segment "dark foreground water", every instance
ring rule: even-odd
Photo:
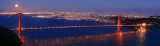
[[[117,27],[99,27],[97,28],[71,28],[57,29],[39,30],[25,30],[21,33],[23,33],[24,41],[24,46],[160,46],[160,30],[155,28],[156,29],[150,29],[148,28],[142,29],[141,28],[142,32],[135,32],[134,28],[124,27],[121,28],[121,30],[118,30]],[[73,21],[60,19],[50,18],[36,18],[30,17],[33,15],[25,15],[27,16],[23,16],[23,27],[39,27],[56,26],[60,26],[77,25],[106,25],[110,23],[93,22],[87,21]],[[0,25],[2,25],[10,29],[12,28],[16,28],[17,26],[17,16],[7,16],[1,15],[0,18]],[[121,32],[118,32],[119,31]]]

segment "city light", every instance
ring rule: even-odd
[[[142,26],[147,26],[146,23],[142,23]]]

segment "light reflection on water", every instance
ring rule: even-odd
[[[140,26],[137,31],[137,33],[136,31],[139,43],[139,46],[145,46],[145,39],[147,31],[147,30],[146,26]]]
[[[25,41],[24,45],[27,46],[65,46],[76,45],[87,46],[87,43],[89,45],[90,44],[94,44],[92,45],[96,44],[100,44],[99,45],[102,43],[112,40],[116,38],[117,40],[117,44],[116,42],[117,46],[119,46],[123,45],[123,35],[127,35],[127,34],[131,35],[134,34],[134,31],[130,31],[132,32],[120,32],[107,34],[93,35],[84,36],[74,37],[59,38],[54,38],[52,39],[48,38],[50,39],[45,39],[35,38],[32,40],[25,40]]]
[[[123,32],[117,32],[117,46],[123,46]],[[134,33],[134,32],[133,31],[133,33]]]

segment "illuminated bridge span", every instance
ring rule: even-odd
[[[58,26],[44,27],[40,27],[30,28],[22,27],[22,13],[18,13],[18,27],[15,29],[11,29],[13,30],[17,30],[18,34],[19,37],[22,42],[24,42],[24,40],[22,36],[22,31],[25,30],[45,30],[50,29],[63,28],[90,28],[103,27],[108,27],[113,26],[117,27],[117,29],[116,33],[108,34],[101,35],[95,36],[86,36],[78,37],[72,38],[74,37],[68,38],[66,38],[70,41],[71,40],[81,40],[83,37],[85,39],[96,38],[100,39],[103,38],[110,36],[113,36],[118,35],[116,36],[120,38],[117,39],[121,39],[123,37],[120,37],[124,35],[122,34],[134,34],[134,31],[128,32],[122,32],[121,29],[122,26],[134,26],[132,27],[137,26],[141,26],[141,25],[122,25],[121,22],[121,15],[118,16],[118,18],[117,23],[118,21],[117,25],[88,25],[74,26]],[[143,32],[146,31],[144,29],[140,29],[139,32]],[[144,26],[146,26],[145,22],[143,25],[142,23],[142,28]],[[100,37],[102,38],[97,38],[99,37]],[[122,40],[117,40],[120,41],[121,41]],[[141,31],[141,30],[142,30],[143,31]],[[121,43],[122,42],[120,42],[120,43]]]
[[[101,27],[114,26],[119,26],[117,25],[88,25],[86,26],[58,26],[46,27],[39,27],[35,28],[37,27],[33,28],[22,28],[22,30],[41,30],[50,29],[63,28],[88,28]],[[138,26],[136,25],[119,25],[122,26]],[[15,30],[17,29],[13,29],[11,30]]]
[[[38,27],[34,28],[26,28],[22,27],[22,13],[18,13],[18,27],[15,29],[11,29],[13,30],[17,30],[18,31],[18,35],[20,39],[23,38],[22,35],[22,31],[25,30],[43,30],[50,29],[63,28],[88,28],[101,27],[114,26],[118,27],[117,30],[117,32],[122,32],[120,30],[121,26],[138,26],[136,25],[121,25],[121,15],[118,16],[118,20],[117,23],[118,21],[117,25],[92,25],[78,26],[58,26],[46,27],[42,27],[36,28]],[[22,39],[21,41],[23,41]]]
[[[59,26],[45,27],[40,27],[36,28],[38,27],[34,28],[26,28],[22,27],[22,13],[18,13],[18,27],[15,29],[11,29],[14,30],[18,30],[18,35],[21,35],[21,32],[24,30],[41,30],[50,29],[63,28],[88,28],[101,27],[114,26],[118,27],[118,29],[122,26],[138,26],[136,25],[121,25],[121,13],[118,17],[118,20],[117,23],[118,21],[117,25],[92,25],[78,26]]]
[[[118,22],[117,20],[118,24],[116,25],[90,25],[76,26],[58,26],[44,27],[38,27],[26,28],[22,27],[22,13],[18,13],[18,28],[16,29],[11,29],[14,30],[18,30],[19,34],[22,34],[20,32],[23,30],[42,30],[49,29],[62,28],[88,28],[101,27],[114,26],[118,26],[116,27],[120,26],[118,27],[125,26],[138,26],[136,25],[121,25],[121,15],[118,16]]]

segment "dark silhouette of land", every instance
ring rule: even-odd
[[[1,26],[0,27],[0,46],[21,46],[22,43],[19,38],[17,34],[11,30],[8,29]]]

